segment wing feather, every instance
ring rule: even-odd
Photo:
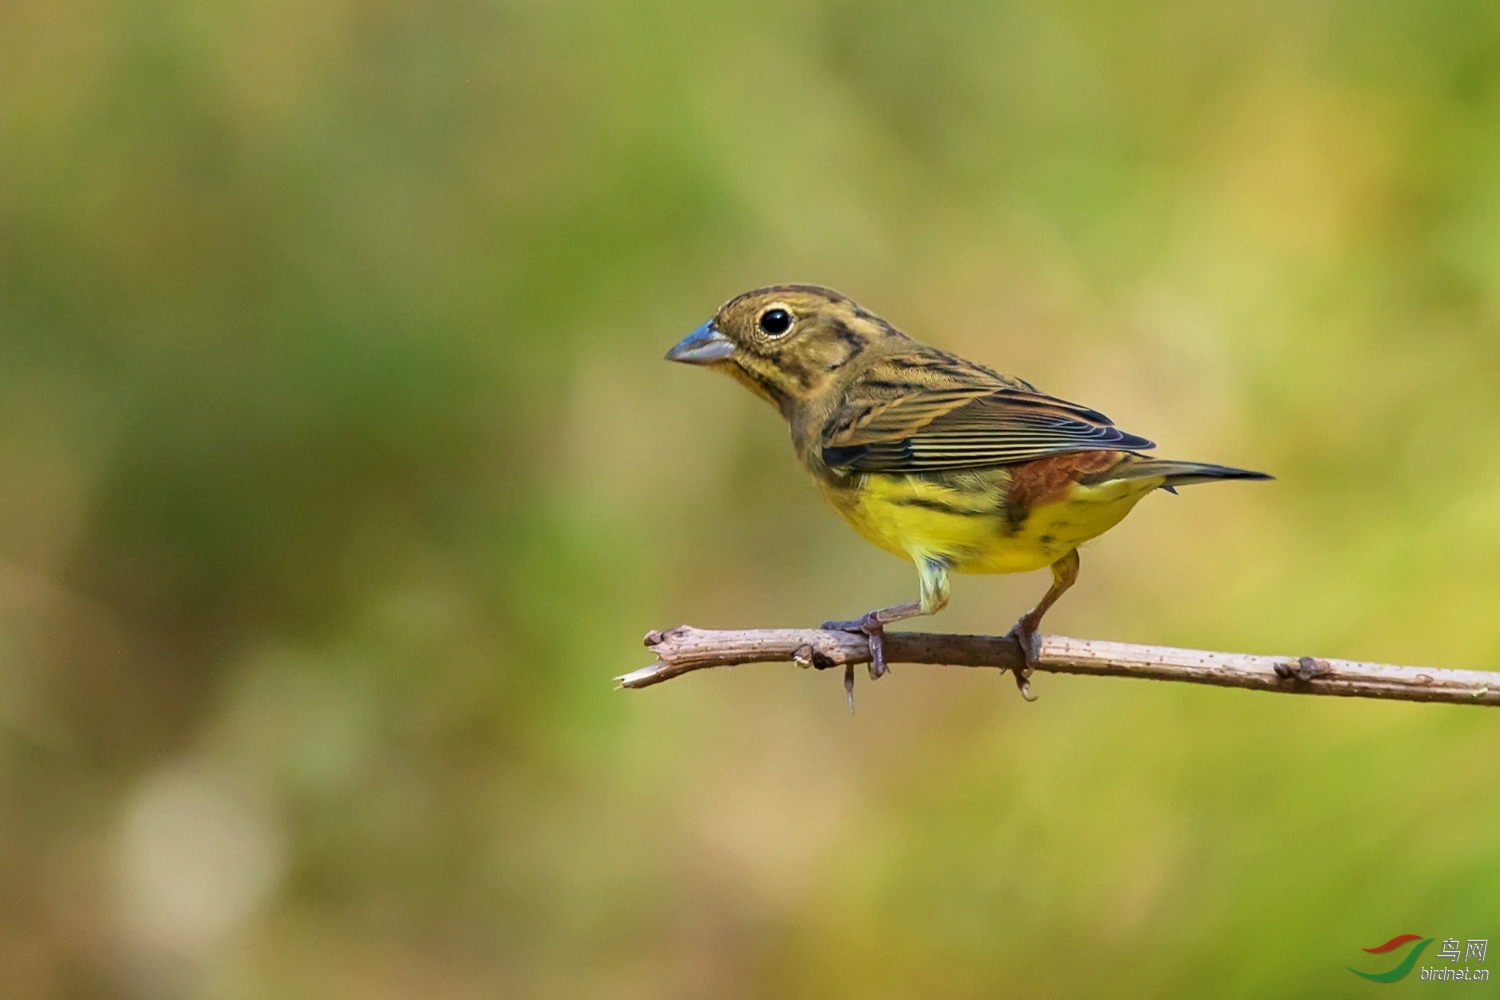
[[[922,381],[940,383],[926,386],[911,378],[904,386],[884,371],[881,377],[855,383],[846,394],[844,403],[825,426],[821,458],[827,466],[862,472],[912,472],[953,471],[1026,462],[1051,455],[1090,450],[1146,451],[1154,447],[1151,441],[1118,429],[1107,417],[1095,410],[1035,391],[1026,384],[974,366],[966,370],[937,371],[944,378],[934,379],[931,367],[921,372]]]

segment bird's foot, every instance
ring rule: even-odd
[[[1030,616],[1024,616],[1007,632],[1007,637],[1016,640],[1023,654],[1024,664],[1013,671],[1014,680],[1023,699],[1029,702],[1036,700],[1037,696],[1031,694],[1029,690],[1029,679],[1039,658],[1040,650],[1040,639],[1037,629],[1038,623],[1030,619]]]
[[[877,680],[888,672],[883,645],[884,623],[873,610],[856,620],[824,622],[820,627],[825,630],[843,631],[865,635],[868,639],[871,657],[869,668],[869,675],[872,680]],[[849,685],[852,689],[852,666],[847,677]]]

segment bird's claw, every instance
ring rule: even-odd
[[[868,639],[871,657],[869,668],[869,675],[872,680],[877,680],[889,671],[885,658],[883,645],[884,631],[884,623],[875,612],[869,612],[859,619],[844,621],[829,621],[822,624],[820,629],[864,634]],[[846,672],[846,685],[850,692],[849,696],[852,704],[852,664]]]
[[[1029,692],[1029,679],[1039,658],[1040,650],[1040,639],[1035,625],[1024,616],[1007,632],[1007,637],[1015,639],[1021,650],[1024,660],[1024,665],[1013,670],[1013,677],[1021,697],[1026,701],[1033,702],[1038,698]]]

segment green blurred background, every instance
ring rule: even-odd
[[[1500,939],[1500,715],[1477,709],[1286,697],[1100,679],[1039,677],[1033,706],[992,673],[901,666],[845,711],[839,677],[772,665],[698,675],[644,692],[614,692],[611,677],[648,662],[639,639],[649,627],[813,624],[912,596],[913,569],[861,541],[820,503],[772,410],[726,379],[660,361],[663,350],[741,289],[789,279],[834,285],[913,334],[1099,408],[1170,455],[1268,469],[1280,479],[1158,495],[1085,553],[1082,582],[1048,619],[1055,631],[1123,640],[1472,668],[1496,667],[1500,643],[1500,11],[1492,2],[1008,3],[782,2],[6,0],[0,27],[0,995],[32,998],[754,998],[1357,996],[1379,989],[1344,970],[1395,933]],[[1037,575],[959,579],[941,629],[1003,631],[1046,585]]]

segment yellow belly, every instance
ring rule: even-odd
[[[990,574],[1024,572],[1048,566],[1084,542],[1101,534],[1122,520],[1142,497],[1163,484],[1160,477],[1108,481],[1090,486],[1073,485],[1061,500],[1033,507],[1019,524],[1012,524],[1003,505],[1003,473],[992,473],[986,487],[985,473],[955,485],[920,476],[875,474],[864,476],[858,486],[824,487],[826,497],[862,536],[887,551],[912,561],[923,556],[939,557],[956,572]]]

